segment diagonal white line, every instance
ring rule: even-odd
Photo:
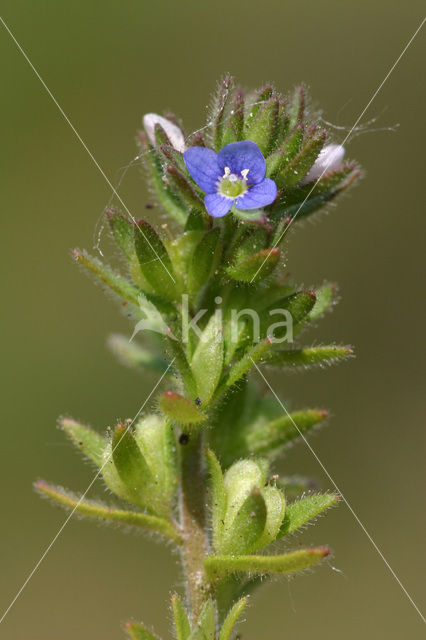
[[[346,142],[374,100],[394,70],[408,49],[423,26],[426,18],[424,18],[412,36],[379,85],[347,134],[340,144],[343,146]],[[333,158],[331,157],[320,175],[314,183],[312,187],[302,202],[294,215],[278,239],[272,247],[262,263],[250,281],[252,283],[268,259],[271,253],[279,244],[292,225],[303,206],[308,199],[322,177],[326,172]]]
[[[75,506],[67,517],[58,531],[47,547],[38,561],[27,577],[22,585],[0,619],[0,624],[2,623],[15,603],[22,593],[61,534],[74,514],[78,507],[84,499],[102,472],[102,471],[111,458],[112,454],[120,443],[122,439],[134,423],[160,384],[175,360],[174,357],[145,400],[132,420],[128,425],[125,431],[111,452],[106,458],[104,462]]]
[[[251,358],[253,364],[263,380],[266,384],[285,413],[316,460],[329,480],[335,488],[345,504],[367,537],[374,548],[381,558],[404,593],[423,621],[426,622],[426,620],[418,607],[394,571],[358,516],[328,471],[304,435],[301,431],[284,405],[254,360]]]
[[[88,147],[47,85],[10,29],[0,15],[0,20],[6,30],[29,65],[54,103],[93,162],[98,170],[133,222],[136,224],[136,220],[101,167]],[[145,240],[173,282],[175,282],[175,279],[168,269],[159,255],[139,225],[138,228]]]

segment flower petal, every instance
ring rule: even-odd
[[[225,167],[229,167],[232,173],[239,174],[243,171],[248,169],[247,181],[249,185],[257,184],[263,180],[265,176],[266,166],[265,160],[258,146],[253,142],[249,140],[227,144],[219,152],[217,157],[219,166],[222,172],[221,175],[224,174]]]
[[[215,193],[217,190],[217,180],[222,176],[217,160],[217,154],[212,150],[205,147],[194,146],[188,149],[183,155],[185,164],[191,176],[201,189],[207,193]]]
[[[232,206],[233,200],[225,197],[219,194],[210,194],[205,196],[204,201],[207,211],[211,216],[216,217],[223,217],[228,213]]]
[[[308,173],[301,182],[302,185],[318,179],[323,173],[337,169],[342,163],[346,151],[342,145],[336,145],[332,144],[327,146],[322,149],[318,157]]]
[[[277,188],[275,182],[269,178],[265,178],[263,181],[248,189],[243,195],[238,197],[235,201],[235,208],[242,210],[257,209],[269,205],[275,200],[277,193]]]
[[[184,135],[181,129],[171,121],[155,113],[149,113],[144,115],[143,120],[143,124],[150,142],[155,147],[155,125],[158,124],[163,128],[174,148],[183,153],[186,148]]]

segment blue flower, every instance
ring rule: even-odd
[[[277,193],[277,188],[274,181],[265,177],[266,165],[264,157],[256,144],[250,141],[242,141],[225,145],[217,154],[213,150],[203,147],[192,147],[185,151],[183,155],[186,166],[191,176],[201,189],[207,194],[204,199],[205,206],[209,214],[214,217],[221,217],[227,214],[234,203],[237,210],[244,210],[257,209],[270,204],[275,200]]]

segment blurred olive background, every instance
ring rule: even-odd
[[[104,344],[109,332],[130,332],[125,316],[70,260],[70,247],[93,247],[96,223],[112,192],[5,30],[1,30],[0,53],[3,64],[1,119],[2,274],[3,278],[1,484],[2,502],[0,603],[6,608],[62,524],[67,514],[38,499],[30,485],[37,476],[83,492],[94,474],[55,427],[59,414],[71,415],[101,429],[119,417],[133,416],[157,380],[154,374],[141,375],[118,366]],[[424,86],[421,81],[424,34],[420,33],[362,119],[378,118],[348,145],[348,154],[362,162],[367,175],[358,188],[315,224],[306,223],[293,233],[288,251],[288,267],[305,286],[331,279],[339,283],[343,301],[316,331],[314,339],[356,344],[357,358],[337,368],[290,376],[268,374],[275,390],[294,407],[324,406],[334,413],[329,425],[310,440],[315,450],[417,604],[422,607],[422,397],[421,393],[424,293],[421,277],[424,262],[423,159]],[[114,0],[74,2],[3,0],[4,19],[112,182],[135,156],[134,134],[145,112],[173,110],[183,118],[188,132],[203,125],[210,95],[222,73],[229,71],[250,88],[271,80],[284,92],[304,80],[327,120],[340,127],[350,128],[423,18],[421,1],[377,0],[353,3],[279,0],[232,2]],[[97,638],[113,640],[125,637],[119,626],[129,617],[142,618],[166,638],[170,638],[169,594],[182,579],[169,550],[146,539],[73,519],[66,527],[0,627],[0,637],[8,640]],[[421,638],[422,621],[344,503],[292,541],[292,545],[330,543],[335,556],[312,574],[276,582],[257,593],[241,630],[244,640],[279,638],[339,640]],[[148,216],[157,225],[161,213],[143,209],[150,196],[137,165],[128,172],[119,192],[135,217]],[[307,448],[302,443],[288,452],[281,470],[317,476],[323,488],[332,487]],[[336,143],[346,135],[346,129],[333,129]],[[101,245],[107,255],[112,250],[104,234]],[[104,495],[100,482],[91,495]]]

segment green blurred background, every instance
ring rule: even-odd
[[[140,376],[117,365],[104,345],[109,332],[130,331],[125,317],[71,262],[69,251],[73,246],[92,248],[95,225],[110,196],[109,188],[5,30],[1,29],[0,52],[3,63],[1,118],[2,275],[3,280],[1,485],[2,521],[0,604],[5,609],[67,516],[32,493],[31,482],[39,476],[82,492],[94,476],[54,425],[63,412],[102,429],[119,417],[133,416],[155,383],[155,374]],[[424,86],[421,81],[424,38],[420,33],[362,120],[378,117],[367,129],[398,127],[397,131],[371,131],[353,139],[348,152],[365,166],[366,178],[331,214],[291,235],[288,268],[307,286],[330,278],[340,283],[342,302],[315,333],[315,339],[355,343],[358,358],[335,369],[291,376],[269,376],[276,390],[295,407],[319,405],[332,409],[333,421],[310,442],[415,601],[422,606],[422,475],[421,392],[424,292],[420,277],[424,262],[423,174],[424,142],[420,137],[424,114]],[[423,18],[421,1],[379,0],[344,3],[337,1],[195,2],[93,1],[3,0],[3,17],[112,181],[136,154],[133,137],[145,112],[172,109],[184,119],[188,132],[203,125],[210,94],[222,72],[231,71],[245,87],[272,81],[284,92],[304,80],[328,122],[350,128]],[[119,625],[129,617],[144,619],[168,639],[171,625],[168,603],[171,588],[182,580],[169,551],[149,540],[72,519],[0,627],[0,637],[8,640],[97,638],[112,640],[124,637]],[[339,640],[421,638],[422,621],[346,507],[342,505],[292,543],[330,543],[334,557],[312,574],[264,587],[253,601],[241,630],[244,640],[279,638]],[[145,216],[148,193],[138,167],[130,168],[120,193],[135,217]],[[331,487],[310,452],[301,443],[288,453],[281,470],[317,475],[323,488]],[[334,141],[341,141],[346,131],[335,129]],[[152,210],[149,218],[158,224],[158,211]],[[101,247],[110,252],[106,238]]]

